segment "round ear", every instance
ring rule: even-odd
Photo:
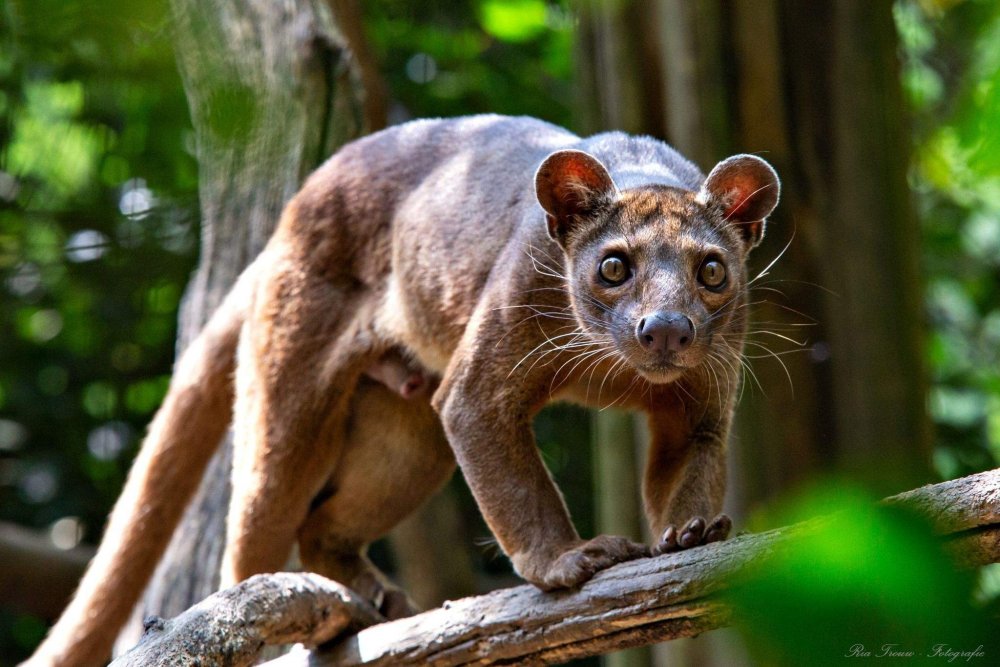
[[[767,162],[753,155],[741,154],[723,160],[714,167],[702,186],[697,198],[704,204],[717,206],[723,211],[724,221],[739,227],[749,247],[757,245],[763,237],[766,218],[777,205],[780,193],[780,181],[776,172]]]
[[[562,150],[549,155],[541,164],[535,176],[536,197],[547,215],[549,233],[552,238],[561,242],[574,223],[581,217],[585,216],[601,203],[613,197],[617,189],[607,170],[599,160],[586,152],[575,150]]]

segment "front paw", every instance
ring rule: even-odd
[[[543,590],[551,590],[576,587],[590,579],[597,572],[618,563],[651,555],[647,546],[630,541],[623,537],[602,535],[586,541],[581,542],[562,552],[545,566],[532,573],[525,572],[525,578]]]
[[[662,535],[659,542],[653,549],[653,554],[656,555],[689,549],[701,545],[723,540],[729,535],[732,525],[731,519],[726,514],[720,514],[708,523],[700,516],[692,517],[680,530],[673,524],[667,526]]]

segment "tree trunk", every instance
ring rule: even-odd
[[[741,517],[747,508],[821,472],[841,471],[885,494],[926,481],[929,468],[929,424],[924,407],[921,294],[917,252],[919,234],[906,187],[908,145],[898,72],[892,4],[852,0],[805,3],[783,0],[748,2],[666,0],[658,3],[592,2],[581,10],[578,56],[582,131],[619,129],[662,136],[707,171],[719,159],[737,152],[757,153],[774,164],[783,180],[782,202],[770,223],[768,236],[752,257],[754,275],[790,246],[752,293],[751,335],[746,350],[754,374],[746,374],[733,447],[727,510]],[[801,348],[781,336],[805,342]]]
[[[754,465],[748,480],[748,497],[755,501],[820,469],[837,469],[886,493],[926,480],[929,468],[929,425],[924,405],[925,386],[921,350],[922,340],[921,285],[918,263],[919,234],[906,183],[909,150],[898,69],[896,36],[891,4],[856,1],[808,3],[769,0],[749,6],[736,2],[732,15],[733,57],[732,116],[737,129],[732,150],[763,151],[784,176],[784,200],[772,229],[778,232],[757,252],[763,262],[776,255],[794,230],[794,242],[773,273],[771,286],[785,292],[785,298],[754,294],[775,303],[758,306],[755,319],[760,322],[804,320],[782,308],[789,307],[818,321],[794,337],[810,341],[809,352],[785,357],[794,391],[777,361],[763,359],[754,367],[767,395],[756,392],[741,410],[746,445],[744,459]],[[772,348],[790,347],[771,335]],[[767,354],[762,348],[750,347],[750,354]]]
[[[755,375],[747,375],[741,406],[735,484],[747,504],[762,500],[820,471],[840,470],[886,493],[926,480],[929,468],[929,424],[924,407],[921,288],[917,258],[919,234],[906,185],[908,147],[891,4],[854,0],[802,3],[786,0],[728,3],[720,0],[657,3],[664,79],[667,139],[706,169],[723,156],[738,152],[759,153],[774,164],[783,180],[782,202],[772,219],[768,236],[752,258],[757,271],[790,247],[751,293],[753,312],[747,353]],[[778,359],[771,355],[799,349],[780,335],[807,342],[799,352]]]
[[[277,221],[284,203],[297,191],[303,178],[339,145],[362,132],[359,95],[327,6],[319,0],[173,0],[178,61],[190,107],[198,151],[202,224],[201,262],[185,297],[180,321],[179,350],[192,340],[248,262],[262,249]],[[197,493],[129,626],[120,637],[118,646],[132,646],[141,631],[141,619],[148,615],[173,616],[217,589],[225,531],[224,523],[229,494],[230,442],[226,442],[212,461]]]

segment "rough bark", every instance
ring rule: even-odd
[[[691,551],[628,562],[602,572],[578,591],[546,594],[529,585],[447,603],[441,608],[409,618],[369,627],[323,651],[293,653],[266,664],[272,667],[340,667],[356,665],[388,665],[551,664],[628,647],[692,636],[728,624],[731,612],[718,597],[738,570],[816,528],[823,518],[762,533],[738,537]],[[927,486],[885,500],[886,504],[907,506],[929,517],[940,535],[949,537],[948,546],[968,566],[1000,561],[1000,469],[949,482]],[[289,617],[276,618],[276,608],[269,608],[265,619],[239,616],[259,633],[270,627],[311,627],[317,614],[304,606],[292,604]],[[213,606],[207,603],[197,606],[195,616],[175,622],[174,643],[187,652],[192,644],[189,633],[215,621],[203,615]],[[221,593],[223,616],[230,619],[239,594]],[[220,649],[200,634],[201,651],[215,655]],[[234,641],[242,647],[247,641],[241,629]],[[159,655],[165,656],[169,642],[159,644]],[[212,635],[224,644],[230,640],[227,635]],[[199,627],[192,630],[191,618],[197,618]],[[260,644],[264,634],[254,634]],[[311,575],[275,575],[289,577]]]
[[[939,534],[949,534],[976,529],[986,526],[1000,526],[1000,469],[986,472],[897,494],[883,501],[886,505],[907,507],[918,512],[930,521]]]
[[[110,663],[116,667],[175,667],[220,664],[236,667],[252,664],[264,645],[300,642],[307,645],[319,645],[349,628],[363,628],[381,620],[369,603],[341,585],[314,574],[279,573],[271,575],[257,575],[231,588],[213,595],[170,621],[151,616],[144,623],[145,631],[139,645]]]
[[[361,133],[361,114],[356,85],[326,4],[320,0],[172,0],[176,51],[195,131],[199,169],[199,188],[202,224],[200,263],[185,296],[180,323],[179,350],[192,340],[247,264],[264,246],[278,220],[282,206],[295,193],[305,176],[339,145]],[[147,615],[173,616],[217,589],[229,495],[230,442],[226,442],[212,461],[199,489],[129,626],[122,633],[118,646],[131,646],[141,630],[141,619]]]

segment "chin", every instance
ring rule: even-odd
[[[665,365],[654,367],[636,367],[636,371],[641,377],[654,384],[666,384],[671,383],[680,378],[687,368],[671,365]]]

